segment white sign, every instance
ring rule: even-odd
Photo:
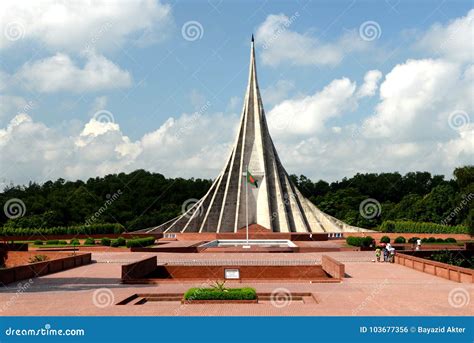
[[[225,269],[225,279],[240,279],[240,273],[239,269]]]

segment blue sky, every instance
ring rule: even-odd
[[[473,25],[470,1],[392,1],[112,1],[96,3],[60,1],[6,1],[1,4],[0,26],[4,35],[0,39],[0,179],[1,183],[37,181],[60,177],[74,179],[143,168],[173,176],[215,177],[224,164],[240,113],[247,79],[250,35],[255,32],[260,86],[274,141],[289,172],[332,180],[362,172],[426,170],[450,175],[453,167],[473,162],[472,101],[461,93],[472,91]],[[183,29],[191,26],[190,37]],[[371,90],[361,91],[364,83]],[[372,71],[370,80],[363,80]]]

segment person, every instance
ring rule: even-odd
[[[389,257],[389,261],[390,263],[394,263],[395,261],[395,248],[393,247],[391,247],[389,252],[390,256]]]
[[[417,239],[417,244],[416,249],[418,252],[421,248],[421,239]]]
[[[375,251],[376,259],[377,262],[380,262],[381,252],[381,250],[378,246]]]
[[[384,262],[387,262],[388,260],[388,254],[389,252],[386,245],[383,249],[383,252]]]

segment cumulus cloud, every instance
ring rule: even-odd
[[[345,55],[352,52],[364,50],[369,46],[368,42],[362,40],[355,31],[344,34],[335,42],[324,42],[309,34],[302,34],[290,29],[292,24],[298,20],[299,14],[297,11],[295,14],[289,17],[283,14],[273,15],[269,15],[263,23],[258,28],[256,32],[256,39],[258,44],[262,46],[261,58],[264,64],[275,66],[281,63],[291,63],[295,65],[335,65],[341,62]]]
[[[375,95],[376,91],[377,91],[379,82],[382,77],[382,73],[378,70],[370,70],[365,74],[364,79],[364,83],[359,89],[357,93],[358,97],[364,97],[368,96],[369,97]]]
[[[462,62],[468,62],[472,63],[474,60],[474,51],[472,48],[472,43],[474,40],[474,9],[472,9],[463,17],[457,18],[444,25],[438,23],[434,25],[425,33],[417,44],[420,49],[427,50],[431,52],[455,61]]]
[[[75,63],[68,55],[61,53],[55,55],[41,60],[25,63],[13,77],[15,81],[25,88],[39,92],[48,93],[60,91],[81,92],[94,91],[121,88],[130,86],[132,82],[132,78],[129,72],[123,70],[118,66],[103,56],[92,53],[87,55],[86,62],[82,68]]]
[[[63,1],[47,0],[43,1],[27,0],[20,1],[12,0],[2,0],[0,4],[0,31],[5,34],[0,35],[0,49],[9,47],[23,40],[36,40],[52,50],[62,50],[78,52],[87,49],[91,49],[99,51],[113,49],[129,40],[141,45],[154,42],[165,38],[173,22],[170,5],[155,0],[113,1],[99,0],[92,3],[85,1]]]

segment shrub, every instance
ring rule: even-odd
[[[445,241],[447,243],[455,243],[458,241],[454,238],[450,237],[448,238],[446,238]]]
[[[153,237],[147,237],[145,238],[136,238],[128,240],[127,239],[126,245],[128,248],[133,247],[144,247],[149,246],[154,244],[155,240],[155,238]]]
[[[407,241],[410,243],[416,243],[417,241],[418,240],[421,238],[417,237],[412,237]]]
[[[46,245],[57,245],[59,244],[59,240],[47,240],[46,243]]]
[[[429,237],[427,240],[427,242],[432,243],[436,242],[436,238],[434,237]]]
[[[22,228],[3,226],[5,227],[0,228],[0,236],[24,236],[41,235],[45,236],[50,235],[74,235],[83,234],[87,235],[94,234],[120,234],[124,232],[125,228],[121,224],[113,223],[107,224],[96,224],[75,226],[65,227],[29,228]]]
[[[67,245],[67,241],[63,240],[59,240],[58,243],[58,245]]]
[[[447,233],[466,234],[470,232],[468,226],[460,225],[452,226],[426,222],[402,221],[393,221],[389,220],[384,222],[379,226],[380,231],[385,232],[412,233]]]
[[[368,247],[372,244],[373,240],[374,239],[370,236],[364,237],[356,237],[350,236],[346,238],[346,242],[348,245],[360,247]]]
[[[403,244],[401,243],[406,243],[406,239],[404,237],[400,236],[398,237],[396,237],[394,241],[394,243]]]
[[[118,239],[112,241],[110,245],[110,246],[115,247],[125,246],[126,244],[126,240],[122,237],[121,237],[117,238]]]
[[[80,245],[80,241],[77,239],[75,238],[70,240],[70,245]]]
[[[84,241],[84,245],[95,245],[95,240],[92,238],[88,238]]]
[[[101,245],[106,246],[110,246],[111,244],[111,240],[108,238],[102,238],[101,241]]]
[[[193,300],[256,300],[257,296],[255,289],[251,288],[233,288],[221,290],[214,288],[190,288],[184,295],[184,299],[192,301]]]
[[[383,243],[390,243],[390,238],[387,236],[383,236],[382,238],[381,236],[380,242]]]
[[[436,241],[436,242],[441,243],[445,242],[445,240],[441,238],[437,238]]]
[[[46,255],[36,255],[30,258],[29,259],[29,263],[33,263],[45,261],[49,259]]]
[[[34,243],[34,245],[43,245],[44,242],[40,240],[35,240]]]

